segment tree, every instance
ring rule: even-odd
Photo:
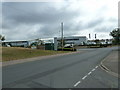
[[[0,41],[2,39],[2,35],[0,35]]]
[[[5,36],[3,36],[1,40],[4,41],[5,40]]]
[[[116,29],[112,29],[114,30],[110,32],[110,36],[112,36],[114,40],[113,39],[113,44],[120,44],[120,28],[114,28]]]
[[[38,38],[39,39],[35,39],[36,43],[37,41],[37,47],[39,45],[43,45],[44,43],[44,41]]]
[[[3,41],[5,40],[5,36],[0,35],[0,40]]]

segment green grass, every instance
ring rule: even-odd
[[[32,49],[27,48],[13,47],[2,47],[2,61],[7,61],[21,59],[30,58],[34,57],[41,56],[51,55],[64,53],[68,53],[68,51],[54,51],[46,50]]]

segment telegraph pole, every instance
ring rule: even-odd
[[[63,21],[61,24],[61,41],[62,51],[63,49]]]
[[[95,33],[95,40],[97,38]]]
[[[91,39],[91,35],[89,33],[89,39]]]

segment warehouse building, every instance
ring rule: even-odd
[[[2,44],[2,46],[6,46],[15,47],[28,47],[29,46],[29,42],[27,41],[3,41]]]
[[[87,44],[87,37],[85,36],[72,36],[68,37],[64,37],[63,40],[65,44],[71,44],[78,45],[82,45]],[[60,38],[55,37],[54,40],[54,48],[56,51],[59,46],[60,46],[61,42],[62,39]]]

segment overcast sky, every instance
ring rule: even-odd
[[[94,34],[97,34],[97,38],[102,39],[110,38],[109,34],[114,28],[118,27],[118,1],[120,0],[61,0],[61,2],[2,2],[0,5],[2,5],[2,22],[0,22],[1,23],[2,23],[2,33],[6,38],[6,40],[28,40],[38,38],[44,38],[59,37],[61,34],[61,22],[65,23],[64,24],[64,36],[89,36],[89,32],[91,35],[92,39],[94,39]]]

